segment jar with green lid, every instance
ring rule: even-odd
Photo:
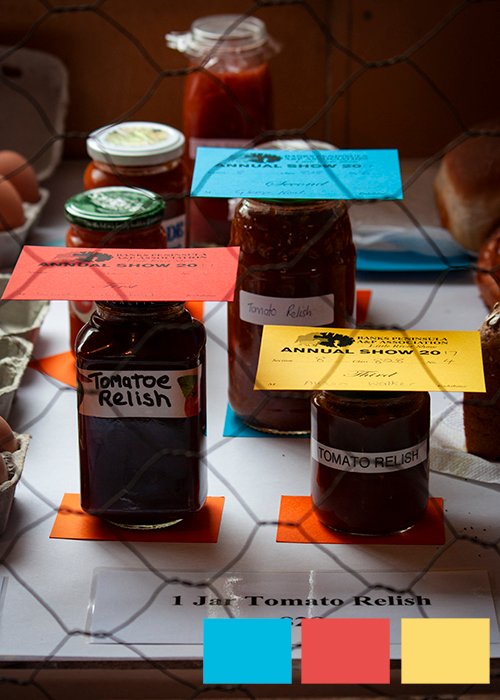
[[[163,123],[140,121],[131,121],[105,126],[91,133],[86,142],[87,151],[92,160],[87,166],[84,173],[84,186],[86,190],[114,186],[125,186],[149,190],[163,197],[165,204],[164,217],[162,223],[167,235],[167,248],[185,248],[189,245],[186,221],[186,195],[187,187],[184,166],[182,160],[185,142],[184,135],[178,130]]]
[[[78,248],[134,248],[155,249],[166,248],[166,235],[162,225],[165,205],[162,197],[146,190],[115,186],[90,190],[76,195],[68,199],[65,204],[65,215],[70,224],[66,237],[66,246]],[[70,321],[70,346],[73,350],[77,333],[90,316],[94,308],[93,301],[70,301],[69,305]]]
[[[231,229],[231,245],[240,246],[238,273],[234,300],[228,307],[229,402],[236,416],[249,426],[262,431],[286,434],[310,432],[310,391],[255,391],[254,386],[263,326],[270,325],[349,327],[353,325],[355,293],[355,251],[347,208],[343,201],[290,200],[268,201],[243,198],[237,205]]]

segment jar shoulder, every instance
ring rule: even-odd
[[[160,321],[149,323],[104,320],[94,317],[90,321],[79,333],[76,344],[77,359],[81,361],[106,361],[117,360],[125,363],[128,357],[131,361],[177,362],[200,359],[204,353],[206,341],[206,332],[203,323],[187,315],[175,321]]]

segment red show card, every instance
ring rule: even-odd
[[[24,246],[2,298],[7,299],[79,300],[138,301],[229,301],[233,300],[239,252],[238,247],[229,247],[194,249],[97,249],[39,246]]]
[[[310,496],[285,496],[281,499],[276,542],[301,543],[344,544],[392,544],[399,545],[416,544],[439,545],[445,543],[445,536],[442,498],[430,498],[426,513],[413,527],[401,533],[385,536],[369,536],[345,534],[332,530],[321,523],[312,508]]]
[[[109,541],[147,542],[204,543],[217,543],[225,497],[208,497],[204,507],[189,518],[171,527],[155,531],[148,530],[144,531],[121,528],[107,523],[99,518],[87,514],[80,508],[80,494],[66,493],[63,498],[49,538]]]

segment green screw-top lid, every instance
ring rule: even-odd
[[[70,222],[87,229],[103,231],[125,230],[145,228],[161,221],[164,215],[165,203],[162,197],[147,190],[118,186],[91,189],[73,196],[66,201],[65,206],[66,217]]]

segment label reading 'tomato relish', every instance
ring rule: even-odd
[[[320,443],[312,437],[311,442],[311,453],[312,459],[325,466],[343,471],[362,473],[377,474],[406,469],[416,466],[427,459],[428,451],[428,441],[426,440],[404,449],[387,452],[356,452],[336,449]]]

